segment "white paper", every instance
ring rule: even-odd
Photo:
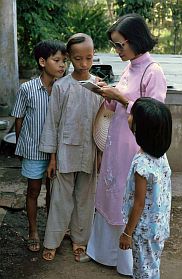
[[[79,81],[80,84],[84,87],[91,91],[100,95],[97,91],[99,89],[101,89],[101,87],[89,81],[84,82],[86,81]]]

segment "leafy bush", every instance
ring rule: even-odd
[[[94,5],[87,4],[87,1],[83,1],[45,0],[31,0],[27,1],[17,0],[18,45],[19,65],[21,67],[27,67],[31,68],[35,66],[34,57],[33,59],[32,51],[37,42],[44,39],[57,39],[66,42],[69,37],[75,33],[80,32],[86,33],[92,37],[94,41],[95,47],[97,50],[106,48],[108,44],[106,36],[106,32],[108,28],[109,21],[107,15],[106,7],[102,4],[97,3]]]
[[[139,14],[145,18],[151,19],[152,14],[151,13],[151,9],[152,9],[154,4],[152,3],[155,1],[151,0],[117,0],[118,7],[116,10],[118,15],[121,16],[128,13],[134,13],[134,12]]]
[[[35,64],[34,59],[32,55],[32,51],[34,47],[40,40],[47,39],[59,39],[59,31],[57,27],[60,20],[65,11],[64,6],[64,1],[52,0],[53,1],[45,0],[31,0],[27,1],[17,0],[17,20],[18,42],[18,46],[19,66],[29,67],[33,67]]]
[[[94,42],[95,48],[95,49],[99,50],[108,47],[108,42],[106,33],[109,26],[109,22],[106,11],[105,6],[102,4],[96,4],[92,6],[89,5],[85,3],[80,5],[74,4],[70,5],[69,12],[67,18],[67,32],[66,39],[68,39],[73,33],[82,32],[87,34],[91,36]]]

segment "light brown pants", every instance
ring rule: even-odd
[[[79,244],[83,245],[87,245],[90,234],[93,219],[94,211],[94,203],[96,183],[96,174],[89,174],[82,172],[76,172],[74,173],[66,173],[68,174],[57,173],[57,177],[53,181],[50,208],[46,228],[43,246],[49,249],[54,249],[59,247],[69,226],[71,233],[71,238],[73,242]]]

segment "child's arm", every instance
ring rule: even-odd
[[[49,179],[53,179],[55,177],[56,173],[56,153],[52,153],[51,156],[49,164],[47,170],[47,176]]]
[[[119,245],[121,249],[127,249],[131,248],[132,242],[132,235],[135,228],[139,220],[145,205],[146,189],[147,182],[145,178],[141,176],[137,173],[135,173],[135,187],[134,204],[130,214],[129,219],[124,231],[120,237],[120,243]]]
[[[22,126],[23,120],[25,118],[21,117],[23,118],[15,118],[15,127],[16,139],[16,143],[17,143],[19,136]]]

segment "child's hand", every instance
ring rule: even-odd
[[[15,156],[21,161],[23,160],[23,157],[18,155]]]
[[[51,160],[49,163],[47,170],[47,177],[50,179],[54,179],[56,175],[56,160]]]
[[[124,250],[126,250],[132,248],[132,238],[124,234],[121,234],[119,243],[119,247]]]

